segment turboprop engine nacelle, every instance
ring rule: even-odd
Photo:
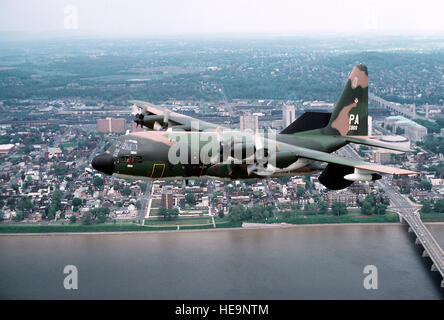
[[[381,179],[382,177],[381,175],[364,170],[359,169],[355,168],[353,173],[345,175],[344,178],[345,179],[349,181],[373,181]]]
[[[266,168],[265,168],[261,170],[258,169],[255,173],[259,175],[266,176],[271,175],[276,173],[289,172],[299,169],[308,165],[314,162],[314,161],[309,159],[303,158],[296,158],[298,159],[288,166],[282,168],[276,167],[269,163],[267,164]]]

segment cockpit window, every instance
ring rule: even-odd
[[[129,164],[140,163],[142,162],[142,157],[140,156],[122,156],[117,159],[117,163],[125,163]]]
[[[122,146],[121,147],[122,150],[137,151],[137,142],[131,140],[128,140],[124,141]]]

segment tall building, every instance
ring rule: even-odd
[[[283,123],[284,127],[288,127],[291,123],[295,121],[295,109],[294,105],[284,105],[283,108]]]
[[[240,116],[240,130],[243,131],[248,130],[252,130],[253,132],[257,132],[258,130],[258,116],[256,115],[245,114],[245,115]]]
[[[109,133],[113,132],[116,133],[121,133],[125,132],[126,128],[126,123],[125,119],[121,118],[108,118],[104,119],[98,119],[97,122],[97,130],[98,132]]]
[[[371,136],[372,136],[372,117],[370,116],[368,116],[368,134],[366,135]]]
[[[171,186],[166,186],[162,188],[162,207],[169,209],[172,209],[173,207],[173,194]]]

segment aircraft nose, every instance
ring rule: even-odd
[[[114,158],[109,154],[105,153],[97,156],[92,160],[91,164],[93,168],[104,173],[111,175],[114,173]]]

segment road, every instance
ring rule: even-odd
[[[436,240],[423,223],[418,212],[419,208],[413,205],[392,186],[385,180],[382,179],[376,182],[385,191],[391,202],[391,207],[397,211],[404,220],[410,227],[409,231],[413,231],[417,238],[417,242],[419,241],[424,248],[423,256],[429,256],[433,263],[432,271],[439,271],[441,275],[444,279],[444,252]],[[440,286],[444,287],[444,280],[443,281]]]

